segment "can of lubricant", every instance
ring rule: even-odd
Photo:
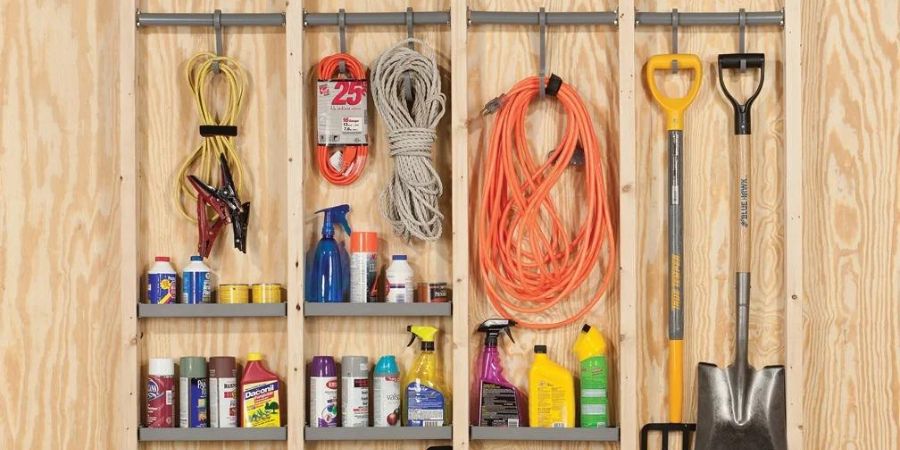
[[[151,358],[148,365],[146,417],[146,426],[150,428],[166,428],[174,426],[174,360],[169,358]]]

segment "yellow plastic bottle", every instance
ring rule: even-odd
[[[529,421],[531,427],[571,428],[575,426],[576,413],[575,406],[574,381],[571,373],[560,365],[548,358],[546,345],[536,345],[534,348],[535,358],[529,373]]]
[[[439,329],[429,326],[408,326],[407,330],[413,335],[408,346],[412,344],[418,337],[421,342],[421,352],[416,358],[411,368],[405,376],[402,387],[402,404],[403,426],[418,427],[447,426],[451,423],[450,395],[443,380],[443,373],[436,355],[434,339]]]

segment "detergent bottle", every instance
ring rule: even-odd
[[[495,427],[528,427],[527,402],[524,393],[503,376],[503,367],[498,347],[498,341],[502,331],[514,342],[510,329],[517,324],[512,319],[487,319],[478,327],[477,331],[485,333],[484,346],[476,367],[474,385],[472,391],[473,425]]]
[[[403,422],[406,426],[417,427],[448,426],[451,420],[450,395],[443,381],[443,376],[439,362],[435,353],[435,344],[434,339],[439,329],[429,326],[408,326],[406,330],[413,334],[408,346],[412,345],[417,337],[421,342],[421,352],[416,358],[403,383]]]
[[[580,426],[586,428],[609,427],[608,406],[608,373],[607,344],[603,336],[597,329],[585,324],[575,342],[573,349],[580,362],[580,399],[581,405]]]
[[[323,214],[323,220],[322,235],[315,248],[307,254],[306,295],[306,300],[312,302],[342,302],[348,300],[350,283],[349,266],[349,255],[343,242],[335,241],[335,222],[342,227],[348,237],[352,232],[345,216],[350,210],[349,205],[344,204],[315,211]]]
[[[529,416],[531,427],[571,428],[575,426],[576,410],[575,412],[574,381],[572,375],[563,367],[548,358],[546,345],[536,345],[534,348],[535,358],[529,373]]]

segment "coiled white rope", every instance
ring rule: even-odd
[[[411,237],[427,241],[437,240],[441,236],[443,216],[438,207],[438,200],[442,194],[443,186],[433,164],[432,146],[436,139],[435,128],[444,114],[446,98],[441,91],[441,80],[433,49],[419,39],[405,39],[380,55],[374,64],[370,78],[370,88],[374,103],[388,131],[389,152],[394,161],[393,176],[381,194],[381,208],[383,216],[392,223],[394,233],[408,241]],[[412,90],[412,102],[407,104],[405,85],[407,78]],[[407,47],[410,43],[427,50],[427,55]]]

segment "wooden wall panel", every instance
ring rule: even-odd
[[[538,74],[539,36],[538,27],[479,25],[470,27],[468,45],[468,100],[471,225],[475,222],[483,180],[482,168],[495,116],[481,116],[484,104],[507,91],[519,80]],[[617,33],[615,27],[560,27],[549,27],[547,38],[547,72],[557,74],[577,90],[585,102],[594,124],[606,166],[616,168],[618,161],[617,82]],[[552,330],[536,331],[516,328],[512,330],[516,343],[502,338],[501,348],[506,378],[527,391],[529,369],[533,359],[533,345],[547,344],[549,357],[577,374],[578,362],[571,348],[583,322],[579,323]],[[470,363],[473,368],[483,345],[483,334],[473,331],[483,320],[500,316],[489,303],[478,269],[478,239],[473,225],[470,229],[470,289],[469,326],[472,330],[469,343]],[[529,146],[541,156],[556,146],[564,128],[565,115],[558,101],[533,102],[529,115]],[[569,1],[482,1],[468,1],[470,9],[496,11],[537,11],[542,5],[549,11],[603,11],[615,9],[615,3],[595,0]],[[611,350],[610,368],[617,367],[618,292],[615,286],[583,321],[599,328],[609,341]],[[595,291],[602,275],[598,266],[588,282],[560,307],[523,319],[535,321],[556,321],[575,313]],[[472,449],[564,449],[613,448],[618,446],[586,443],[471,441]],[[557,188],[554,196],[562,206],[580,195],[579,178],[574,171]],[[614,373],[610,376],[612,420],[617,423],[618,376]],[[614,218],[617,181],[613,170],[608,180]],[[568,223],[573,224],[579,218],[577,208],[565,208],[563,214]]]
[[[680,28],[678,52],[698,54],[704,63],[700,94],[686,113],[683,186],[685,251],[684,258],[685,359],[684,421],[695,421],[697,401],[696,382],[696,363],[703,361],[725,366],[733,360],[734,324],[734,212],[736,208],[733,175],[735,168],[732,109],[720,91],[716,72],[716,54],[737,52],[736,28]],[[667,262],[667,136],[660,108],[655,104],[643,79],[643,65],[651,55],[671,52],[671,28],[647,26],[636,29],[636,63],[640,72],[636,100],[637,110],[638,208],[639,216],[638,273],[640,377],[639,423],[668,421],[667,414]],[[780,27],[748,28],[746,49],[765,53],[767,60],[765,87],[753,107],[752,169],[751,180],[752,279],[750,335],[750,362],[757,367],[784,363],[783,324],[783,174],[780,169],[783,133],[783,35]],[[777,10],[783,6],[777,1],[697,1],[635,2],[640,11],[734,11],[742,6],[752,10]],[[657,83],[675,96],[685,91],[689,76],[683,70],[679,75],[657,74]],[[753,79],[745,78],[741,86],[747,92]],[[730,86],[740,86],[732,78]]]
[[[832,448],[895,449],[900,441],[900,241],[900,125],[897,98],[900,94],[900,56],[896,44],[900,39],[900,3],[889,0],[850,3],[833,0],[818,0],[805,3],[804,15],[805,75],[804,82],[805,220],[806,269],[804,273],[808,301],[805,306],[805,440],[807,449]]]
[[[121,188],[115,177],[119,155],[117,74],[119,43],[115,8],[90,0],[73,5],[2,1],[0,54],[7,63],[0,73],[0,256],[0,386],[8,412],[0,423],[0,440],[14,449],[117,448],[122,439],[116,386],[127,362],[117,358],[121,315],[118,298],[120,253],[117,235]],[[847,1],[817,0],[804,4],[805,274],[805,448],[891,449],[900,438],[900,309],[900,281],[898,155],[900,140],[896,107],[900,9],[892,0]],[[639,282],[640,422],[664,418],[664,327],[648,318],[661,317],[664,270],[655,264],[663,254],[664,135],[656,108],[638,83],[638,186],[640,234],[648,236],[637,257]],[[779,306],[764,302],[763,297],[781,298],[784,288],[778,254],[783,247],[782,186],[760,182],[783,157],[778,85],[783,67],[772,65],[763,96],[755,108],[755,234],[753,359],[756,364],[781,361]],[[213,47],[209,30],[146,30],[138,30],[138,154],[183,155],[196,142],[194,114],[179,66],[196,50]],[[270,158],[286,155],[284,40],[282,30],[226,30],[226,53],[240,57],[251,73],[250,96],[239,146],[252,162],[256,194],[264,187],[256,176],[283,177],[286,170]],[[688,261],[690,286],[688,369],[701,357],[722,364],[730,360],[731,269],[725,262],[731,245],[724,232],[696,236],[687,234],[698,246]],[[706,74],[702,96],[689,112],[687,165],[692,169],[687,201],[700,206],[688,215],[689,230],[721,227],[728,215],[727,187],[702,189],[716,173],[728,171],[727,146],[730,113]],[[253,346],[261,346],[276,370],[285,372],[287,353],[273,342],[286,336],[284,323],[269,319],[253,322],[179,320],[143,325],[142,362],[152,352],[170,354],[227,352],[240,357]],[[469,116],[475,118],[483,103],[535,70],[536,31],[471,28]],[[600,29],[578,38],[562,28],[549,34],[550,68],[597,94],[592,113],[614,130],[615,91],[615,75],[614,33]],[[193,245],[193,228],[175,218],[163,192],[173,161],[155,168],[144,159],[139,184],[147,216],[141,215],[140,266],[144,269],[155,252],[186,258]],[[241,262],[225,244],[218,247],[224,275],[286,279],[285,228],[269,237],[251,236],[252,253]],[[147,1],[140,4],[145,11],[282,11],[283,1]],[[715,53],[735,49],[735,37],[724,29],[702,32],[683,29],[681,49],[701,53],[708,69]],[[682,11],[780,8],[782,2],[721,0],[637,2],[640,10],[663,10],[677,5]],[[365,40],[350,32],[350,48],[368,61],[403,31],[367,31]],[[591,43],[604,50],[583,57],[610,66],[609,73],[591,73],[571,64],[558,49]],[[650,53],[668,51],[668,30],[639,28],[636,38],[638,67]],[[518,331],[519,344],[504,347],[519,386],[536,336]],[[352,10],[403,9],[407,2],[344,2],[316,0],[308,10],[332,11],[343,5]],[[409,358],[399,331],[402,319],[390,319],[375,327],[389,336],[371,353],[392,351]],[[780,31],[750,30],[748,48],[780,54]],[[267,200],[254,196],[267,213],[253,218],[255,225],[284,223],[284,198]],[[519,55],[503,70],[489,70],[479,49],[499,48]],[[535,9],[540,2],[479,0],[468,4],[477,9]],[[284,444],[148,445],[141,448],[284,448]],[[548,10],[608,8],[616,5],[585,1],[547,3]],[[487,128],[473,119],[468,151],[477,156]],[[473,287],[470,326],[490,312]],[[597,316],[601,326],[615,328],[616,311],[610,303]],[[450,54],[442,32],[422,30],[421,34],[436,41],[444,59]],[[568,343],[562,336],[552,348],[553,356],[569,363]],[[551,117],[535,142],[551,141],[556,120]],[[445,9],[445,2],[413,1],[416,9]],[[307,69],[324,52],[308,44]],[[336,46],[328,31],[321,30],[316,45]],[[481,448],[523,448],[514,444],[477,445]],[[198,340],[186,331],[196,325],[204,331]],[[306,358],[320,348],[307,341]],[[277,192],[282,183],[271,182],[265,192]],[[70,412],[78,402],[87,402],[77,415]],[[369,326],[352,320],[340,327]],[[150,223],[152,213],[169,223]],[[314,448],[352,447],[317,443]],[[470,340],[473,359],[479,339]],[[329,352],[344,351],[336,342]],[[243,340],[244,332],[260,334]]]
[[[0,55],[6,63],[0,69],[0,389],[3,393],[3,411],[0,423],[0,446],[11,449],[116,448],[116,422],[119,341],[118,264],[119,259],[116,124],[117,100],[116,9],[99,0],[76,3],[0,2]]]
[[[169,255],[178,271],[196,251],[196,226],[180,216],[172,201],[172,180],[182,162],[201,141],[197,132],[198,114],[184,73],[187,60],[197,52],[215,50],[214,33],[208,28],[145,27],[138,30],[136,55],[137,77],[137,133],[139,237],[138,247],[139,267],[144,271],[148,269],[154,255]],[[217,241],[208,263],[218,276],[220,283],[286,283],[287,252],[285,184],[286,170],[285,73],[285,34],[282,28],[224,28],[224,53],[242,64],[248,78],[243,109],[239,118],[238,152],[246,167],[248,195],[241,199],[252,203],[246,255],[233,249],[231,228],[227,226]],[[151,319],[142,322],[143,338],[141,348],[142,373],[146,371],[146,360],[151,357],[211,356],[228,355],[244,361],[249,351],[262,351],[269,368],[284,378],[288,373],[286,320],[282,318],[267,319]],[[246,0],[174,2],[163,0],[146,0],[140,8],[148,12],[210,12],[218,7],[225,12],[282,12],[285,2],[275,0],[260,2]],[[147,449],[221,448],[238,449],[255,447],[244,443],[149,443],[141,446]],[[284,448],[284,443],[267,443],[268,448]],[[302,387],[287,385],[288,390]]]
[[[442,75],[442,89],[448,99],[444,116],[437,129],[438,137],[434,150],[436,167],[443,183],[444,192],[439,204],[444,217],[442,238],[434,242],[404,241],[393,234],[391,226],[383,217],[380,210],[380,195],[393,169],[393,161],[388,153],[386,129],[371,100],[369,104],[369,158],[362,177],[350,186],[340,187],[332,185],[321,177],[315,159],[315,81],[318,75],[318,63],[321,58],[338,52],[338,27],[309,27],[304,30],[303,88],[307,99],[304,114],[310,128],[304,131],[303,195],[305,219],[302,244],[305,249],[313,248],[320,237],[322,217],[312,213],[319,209],[344,203],[352,206],[348,219],[354,231],[376,231],[379,237],[378,266],[390,264],[390,254],[407,253],[417,281],[452,282],[451,163],[450,114],[450,30],[448,26],[416,26],[415,37],[424,41],[434,49]],[[331,355],[339,362],[342,356],[356,355],[367,356],[372,366],[382,354],[397,355],[402,375],[406,373],[419,351],[418,342],[408,348],[407,324],[433,325],[441,329],[437,349],[448,389],[452,382],[452,323],[450,318],[353,318],[310,317],[304,320],[304,356],[307,363],[316,355]],[[406,38],[406,27],[348,26],[347,31],[347,50],[369,70],[377,57],[392,46]],[[307,12],[335,13],[342,7],[348,12],[402,12],[409,6],[418,11],[447,11],[450,7],[448,0],[380,1],[309,0],[302,3]],[[360,443],[356,442],[306,442],[306,448],[321,450],[356,448],[363,445],[368,449],[419,449],[442,442],[409,441],[401,443],[389,442]]]

